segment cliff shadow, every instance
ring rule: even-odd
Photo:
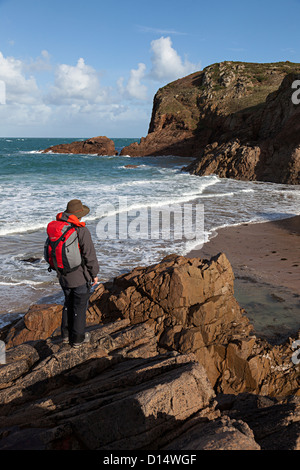
[[[287,397],[282,401],[275,398],[262,395],[257,395],[249,393],[241,393],[236,395],[225,394],[217,395],[216,399],[217,403],[216,408],[221,412],[223,416],[228,416],[230,419],[239,420],[247,424],[253,433],[255,441],[259,443],[261,450],[287,450],[296,449],[299,438],[299,427],[296,420],[287,424],[287,416],[296,416],[297,412],[298,402],[297,397],[291,396]]]

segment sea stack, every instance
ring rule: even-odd
[[[55,153],[85,154],[89,154],[106,155],[113,156],[119,153],[116,151],[114,142],[106,136],[98,136],[82,141],[75,141],[71,143],[55,145],[46,149],[41,153],[46,153],[50,152]]]

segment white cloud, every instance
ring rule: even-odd
[[[48,51],[46,50],[42,50],[41,52],[41,56],[46,59],[49,59],[50,57],[50,55]]]
[[[50,54],[44,49],[37,58],[24,61],[11,57],[5,57],[0,51],[0,84],[4,85],[0,90],[0,112],[1,134],[13,136],[20,135],[26,136],[41,135],[67,135],[97,135],[102,132],[108,135],[117,135],[125,128],[147,126],[150,111],[140,107],[146,95],[147,88],[141,83],[145,73],[145,65],[141,63],[136,69],[131,70],[126,87],[127,96],[137,99],[138,110],[135,105],[125,104],[124,95],[121,96],[117,89],[101,86],[98,72],[92,67],[86,64],[83,58],[79,59],[76,65],[58,64],[55,69],[50,63]],[[48,88],[39,84],[39,79],[45,80],[40,76],[40,72],[47,72]]]
[[[137,69],[132,69],[130,72],[130,76],[127,83],[124,88],[124,79],[122,76],[118,81],[118,86],[122,96],[126,98],[133,98],[139,100],[147,100],[147,87],[140,81],[145,77],[146,65],[143,63],[139,63]]]
[[[149,73],[146,73],[146,65],[142,62],[138,64],[138,68],[130,70],[130,76],[127,83],[124,86],[124,77],[119,78],[117,85],[122,96],[129,99],[147,100],[147,86],[142,82],[143,80],[163,82],[171,81],[187,75],[200,69],[200,64],[194,64],[188,61],[187,59],[183,60],[172,46],[172,43],[170,37],[162,37],[151,42],[151,47],[152,55],[151,57],[152,67]]]
[[[18,135],[29,133],[29,135],[34,135],[36,129],[48,124],[52,112],[51,108],[43,102],[43,96],[35,77],[30,72],[37,69],[37,60],[30,63],[22,61],[13,57],[5,57],[0,51],[0,82],[4,83],[5,96],[0,105],[0,112],[1,132],[5,135]]]
[[[19,60],[12,57],[5,58],[0,51],[0,79],[5,83],[6,91],[6,103],[29,104],[35,104],[40,98],[40,93],[34,76],[26,77],[26,64]]]
[[[86,65],[84,59],[80,58],[75,66],[64,64],[58,65],[55,74],[55,78],[54,85],[47,99],[50,103],[59,105],[63,104],[86,103],[94,103],[101,102],[104,98],[106,94],[105,90],[101,88],[99,78],[97,72],[93,67]]]
[[[34,60],[32,60],[28,63],[23,63],[24,71],[28,72],[29,73],[34,73],[38,72],[51,71],[52,67],[50,63],[50,55],[47,50],[42,50],[40,56],[39,56]]]
[[[151,56],[152,66],[150,76],[154,79],[160,81],[174,80],[183,77],[200,69],[199,65],[191,63],[186,59],[183,61],[176,51],[172,46],[172,42],[170,37],[162,37],[151,42],[152,58]]]
[[[0,51],[0,84],[6,84],[0,91],[0,109],[1,131],[4,135],[60,135],[66,131],[66,135],[76,135],[86,129],[85,135],[93,135],[93,133],[109,133],[106,129],[110,129],[111,135],[123,133],[122,129],[132,129],[129,134],[133,134],[135,129],[147,128],[152,106],[151,98],[157,90],[157,80],[161,86],[164,82],[173,80],[199,69],[196,65],[182,59],[172,45],[170,37],[162,37],[151,42],[152,55],[150,58],[152,66],[148,69],[143,61],[129,71],[126,80],[121,76],[115,87],[101,85],[98,71],[93,67],[86,64],[84,58],[79,58],[75,65],[65,64],[51,65],[52,58],[47,50],[42,50],[37,58],[24,61],[13,57],[5,57]]]
[[[128,79],[127,89],[130,95],[138,99],[145,100],[147,97],[147,88],[145,85],[141,84],[141,80],[143,79],[145,75],[146,66],[143,62],[138,64],[138,68],[137,70],[133,69],[131,71],[129,81]]]

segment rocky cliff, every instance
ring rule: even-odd
[[[0,338],[6,342],[6,364],[0,365],[0,449],[90,449],[121,450],[154,449],[165,450],[227,450],[300,449],[299,438],[300,399],[299,394],[299,367],[291,361],[292,354],[291,339],[284,345],[274,347],[254,336],[252,326],[234,298],[232,269],[225,255],[221,254],[209,260],[171,255],[153,266],[137,268],[98,287],[91,297],[87,318],[92,341],[77,350],[61,343],[59,332],[62,306],[58,305],[37,305],[32,307],[25,316],[2,330]]]
[[[156,155],[176,155],[196,157],[196,160],[186,169],[194,174],[203,175],[214,173],[222,177],[299,184],[300,156],[299,118],[300,106],[293,104],[291,98],[294,91],[291,87],[292,81],[299,79],[300,65],[288,62],[280,63],[261,64],[236,62],[223,62],[207,67],[202,71],[171,83],[158,91],[155,95],[151,120],[147,136],[141,139],[140,145],[136,143],[122,149],[122,153],[133,156]]]

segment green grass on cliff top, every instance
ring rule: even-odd
[[[268,95],[278,89],[284,77],[290,73],[300,73],[300,64],[289,62],[257,63],[224,61],[226,62],[216,63],[206,67],[202,71],[196,72],[188,76],[171,82],[156,92],[160,102],[160,114],[167,113],[180,115],[184,118],[190,120],[189,125],[190,129],[197,126],[198,120],[196,109],[201,101],[202,96],[205,102],[209,101],[213,101],[217,102],[221,112],[229,114],[260,106],[264,103]],[[234,76],[232,83],[227,88],[222,80],[222,76],[230,76]],[[237,85],[237,79],[243,87],[242,93],[236,95],[234,89]],[[204,75],[209,81],[209,87],[203,81]]]

